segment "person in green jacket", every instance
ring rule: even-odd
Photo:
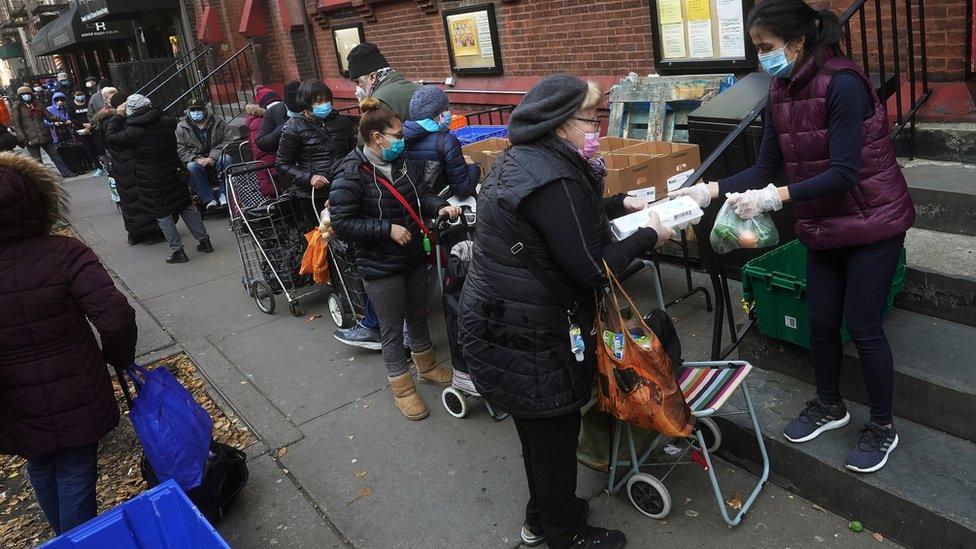
[[[420,85],[407,79],[402,75],[389,67],[389,63],[375,44],[369,43],[362,43],[353,48],[348,55],[349,78],[357,83],[356,97],[361,101],[369,96],[380,101],[381,107],[395,114],[402,120],[409,120],[409,104],[412,97]]]

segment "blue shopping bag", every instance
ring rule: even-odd
[[[165,367],[148,371],[138,365],[134,365],[126,371],[137,391],[129,416],[149,462],[160,482],[173,478],[185,492],[201,485],[210,449],[213,421],[206,411]]]

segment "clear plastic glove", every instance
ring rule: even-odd
[[[623,201],[623,205],[625,209],[628,213],[633,213],[642,210],[647,207],[647,203],[642,199],[637,197],[631,196],[627,196]]]
[[[711,193],[707,184],[703,183],[697,183],[697,184],[675,190],[668,193],[668,197],[673,199],[682,196],[688,196],[695,200],[701,208],[705,208],[711,203]]]
[[[782,209],[782,201],[779,196],[779,191],[775,185],[769,184],[765,188],[754,190],[750,190],[743,193],[734,193],[729,195],[728,199],[736,214],[743,219],[750,219],[763,212],[776,211]]]
[[[652,229],[656,232],[658,238],[654,248],[659,248],[663,246],[672,238],[676,235],[674,230],[662,224],[657,213],[651,210],[648,215],[648,219],[643,226]]]

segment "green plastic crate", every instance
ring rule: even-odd
[[[806,272],[807,250],[797,239],[748,262],[742,269],[743,299],[746,303],[754,304],[759,328],[763,334],[809,348],[809,312],[806,300]],[[886,305],[885,317],[893,307],[895,297],[904,287],[907,274],[906,255],[903,249]],[[842,328],[842,341],[846,342],[851,339],[845,324]]]

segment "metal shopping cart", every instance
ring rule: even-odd
[[[328,257],[330,273],[330,279],[329,283],[331,292],[328,298],[328,304],[330,315],[335,325],[339,328],[346,328],[354,325],[363,318],[365,310],[366,294],[362,279],[358,274],[355,264],[355,247],[350,243],[339,239],[333,236],[328,243]],[[323,220],[328,220],[327,202],[320,212],[320,205],[315,199],[316,189],[312,187],[312,206],[321,227]]]
[[[243,275],[242,280],[245,290],[263,313],[272,314],[276,307],[276,295],[284,294],[291,314],[296,317],[304,314],[299,308],[299,300],[318,291],[314,288],[299,295],[299,290],[314,285],[311,276],[299,274],[299,269],[307,244],[304,234],[308,229],[303,208],[307,208],[306,199],[278,195],[272,198],[265,198],[260,192],[257,173],[266,173],[273,181],[272,167],[262,162],[251,161],[229,166],[225,172],[228,194],[230,198],[229,221],[239,248]]]
[[[767,482],[770,468],[761,430],[745,380],[752,367],[748,362],[735,360],[699,362],[682,362],[676,369],[677,384],[697,421],[691,438],[686,440],[670,439],[661,435],[654,436],[644,451],[638,451],[637,437],[629,423],[613,418],[609,473],[607,489],[613,495],[625,488],[629,499],[638,511],[651,518],[662,519],[668,515],[672,507],[670,494],[663,482],[679,464],[697,463],[707,471],[719,509],[726,523],[732,528],[741,522]],[[740,391],[756,435],[759,451],[763,461],[762,473],[755,487],[741,505],[737,514],[731,518],[720,487],[711,458],[721,443],[721,431],[712,417],[721,416],[720,411],[727,401],[736,391]],[[659,309],[664,310],[665,304],[659,276],[653,265],[645,263],[652,278]],[[666,472],[659,478],[641,470],[654,466],[666,468]],[[621,458],[621,444],[626,444],[625,458]]]

